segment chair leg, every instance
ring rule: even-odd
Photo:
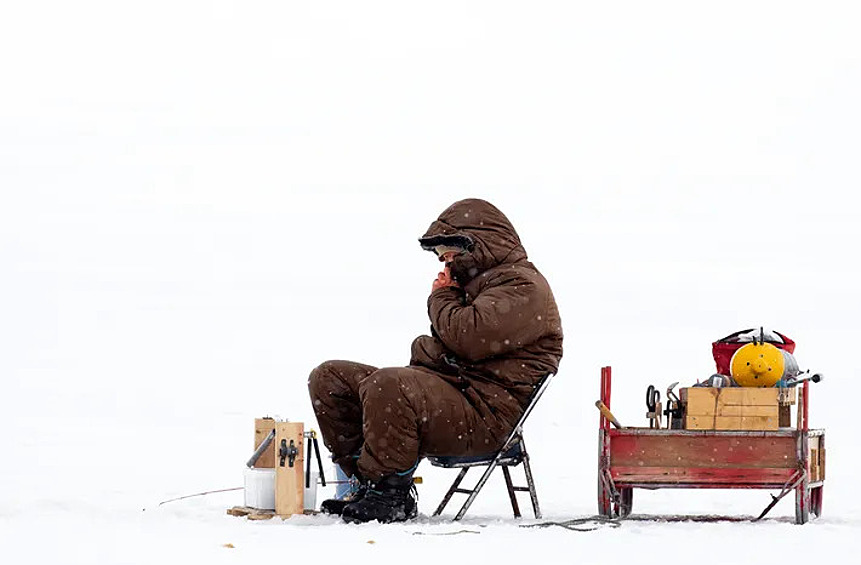
[[[507,487],[515,519],[516,518],[521,518],[521,515],[516,497],[516,495],[509,470],[507,466],[503,466],[502,469]]]
[[[482,488],[489,478],[492,472],[498,464],[497,460],[493,460],[488,466],[480,479],[469,495],[466,501],[453,520],[458,522],[464,515]]]
[[[464,466],[461,470],[458,476],[453,483],[433,515],[434,516],[440,515],[456,491],[470,468]]]
[[[515,430],[512,435],[502,447],[507,448],[515,438],[521,444],[523,465],[528,487],[514,487],[507,464],[502,466],[504,477],[515,517],[520,519],[521,515],[516,497],[516,491],[525,491],[529,492],[535,518],[539,519],[542,517],[528,455],[523,437],[519,430]],[[463,467],[460,473],[448,491],[433,515],[434,516],[440,515],[452,497],[456,492],[470,495],[452,521],[459,521],[465,514],[499,463],[505,449],[501,449],[487,466],[480,479],[472,489],[460,489],[459,487],[467,472],[470,467]]]
[[[536,519],[540,519],[542,517],[540,509],[537,495],[529,461],[529,456],[526,452],[525,443],[522,447],[524,451],[523,464],[534,513]]]

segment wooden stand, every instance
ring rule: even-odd
[[[283,518],[296,514],[304,514],[304,464],[305,460],[304,437],[304,426],[302,422],[282,422],[269,418],[255,419],[254,446],[255,451],[271,432],[275,430],[275,438],[254,464],[254,468],[274,468],[276,472],[275,479],[275,510],[264,510],[241,506],[229,509],[227,513],[236,516],[243,516],[253,520],[267,519],[277,515]]]

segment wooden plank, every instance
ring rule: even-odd
[[[275,427],[275,420],[271,418],[259,418],[255,420],[254,443],[253,453],[262,442]],[[273,441],[269,448],[262,454],[254,466],[256,468],[275,468],[275,442]]]
[[[712,417],[716,415],[723,417],[763,416],[778,418],[779,412],[779,405],[774,404],[772,405],[727,405],[720,407],[718,413],[699,414],[692,411],[687,412],[687,416],[708,416]]]
[[[821,481],[821,452],[820,447],[821,437],[810,437],[808,440],[808,445],[810,453],[809,460],[809,464],[810,482]]]
[[[779,405],[778,419],[779,423],[779,427],[784,428],[791,427],[792,420],[791,419],[791,407],[788,403]]]
[[[720,389],[708,387],[700,387],[696,388],[680,388],[681,400],[686,403],[686,410],[688,414],[694,414],[703,415],[716,414],[717,410],[717,400]]]
[[[825,474],[826,466],[826,450],[823,442],[820,448],[819,453],[820,461],[819,465],[820,471],[820,480],[824,481],[826,477],[826,472]]]
[[[615,467],[688,467],[732,468],[796,468],[796,441],[792,434],[774,437],[758,436],[751,437],[743,436],[712,435],[702,436],[661,434],[657,435],[616,435],[611,437],[610,452],[610,466]]]
[[[761,431],[777,430],[779,426],[779,419],[777,413],[772,416],[726,416],[700,417],[692,416],[686,421],[691,429],[738,430],[748,430]],[[698,417],[702,427],[698,427]]]
[[[682,400],[686,402],[686,414],[691,415],[741,415],[732,411],[731,407],[773,406],[777,407],[779,390],[775,388],[720,388],[698,387],[681,389]]]
[[[237,506],[227,510],[226,514],[239,517],[245,517],[249,520],[267,520],[273,518],[277,514],[272,510],[266,510],[243,506]],[[313,510],[304,510],[303,515],[318,515],[320,512]]]
[[[262,510],[254,508],[242,506],[237,506],[227,510],[227,514],[239,517],[245,517],[250,520],[263,520],[270,519],[276,515],[272,510]]]
[[[689,416],[685,419],[685,429],[724,430],[777,430],[779,426],[779,421],[778,414],[776,413],[772,416]]]
[[[302,514],[304,506],[304,427],[302,422],[276,422],[275,456],[276,481],[275,488],[275,511],[280,516],[289,516],[295,514]],[[283,465],[280,460],[279,451],[282,445],[289,447],[291,442],[298,452],[293,462],[293,466],[289,467],[289,459],[285,458]]]
[[[715,429],[715,420],[716,416],[712,415],[688,415],[684,421],[684,425],[685,429],[698,430],[711,430]]]
[[[826,477],[826,453],[825,436],[823,435],[819,437],[820,442],[819,446],[820,468],[820,480],[824,481]]]
[[[816,482],[820,480],[819,465],[819,448],[812,448],[811,451],[809,460],[810,470],[810,476],[809,480],[812,482]]]
[[[740,387],[736,388],[721,388],[718,397],[718,408],[734,405],[751,406],[766,406],[777,405],[778,399],[779,389],[775,388],[761,388]]]
[[[767,431],[779,429],[779,414],[775,409],[773,415],[767,416],[742,416],[739,430],[765,430]]]
[[[617,486],[629,483],[663,484],[718,485],[736,486],[747,485],[766,485],[783,486],[797,471],[793,468],[738,468],[734,469],[720,468],[658,467],[611,467],[610,474]]]

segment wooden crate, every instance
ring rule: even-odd
[[[779,426],[779,411],[778,398],[779,390],[775,388],[728,388],[693,387],[681,389],[681,400],[686,404],[685,429],[704,430],[777,430]]]

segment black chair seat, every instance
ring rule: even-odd
[[[434,456],[426,458],[433,466],[445,468],[456,468],[476,466],[489,464],[496,456],[496,452],[492,452],[484,455],[468,456]],[[523,451],[521,442],[517,440],[503,455],[498,464],[500,465],[513,466],[517,465],[523,460]]]

